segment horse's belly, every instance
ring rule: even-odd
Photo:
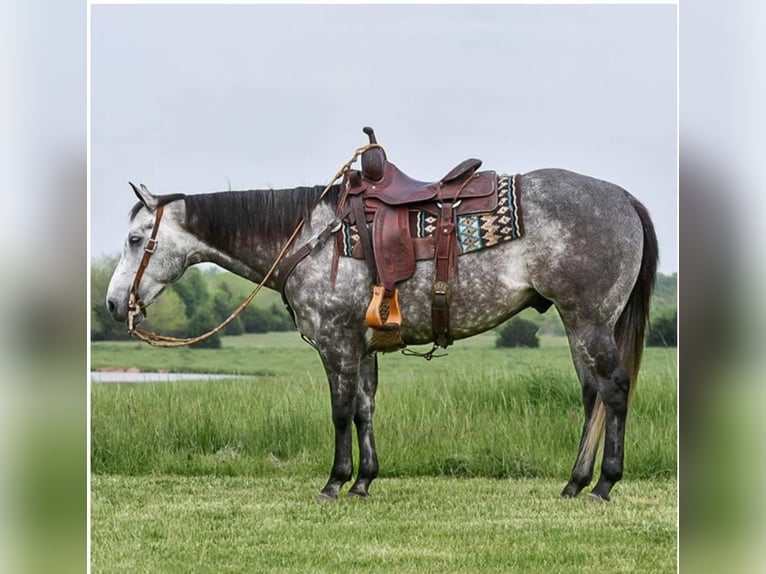
[[[506,320],[527,306],[536,294],[527,281],[519,258],[508,257],[503,248],[486,251],[483,258],[481,252],[460,256],[457,276],[449,280],[451,295],[449,310],[450,318],[450,331],[455,339],[466,338],[490,329]],[[414,277],[400,285],[400,305],[402,309],[402,321],[401,330],[402,338],[409,344],[426,344],[432,341],[431,294],[433,279],[433,265],[429,262],[419,262]]]

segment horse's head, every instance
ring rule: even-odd
[[[185,208],[182,195],[155,196],[143,185],[137,187],[130,183],[140,202],[131,211],[131,226],[124,244],[122,255],[109,283],[106,299],[107,308],[116,321],[126,321],[131,304],[131,294],[140,311],[134,318],[134,323],[140,322],[145,316],[145,308],[155,300],[167,285],[179,279],[190,263],[190,258],[193,251],[193,237],[181,227],[185,217]]]

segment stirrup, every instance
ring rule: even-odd
[[[373,287],[372,299],[366,312],[366,322],[369,327],[382,330],[398,330],[401,324],[402,318],[398,300],[398,289],[394,289],[393,293],[390,297],[386,297],[386,289],[381,285],[377,285]]]

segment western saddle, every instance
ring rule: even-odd
[[[399,332],[402,320],[397,284],[410,278],[415,272],[416,260],[431,258],[434,262],[434,275],[431,293],[431,309],[434,344],[446,348],[451,342],[449,308],[451,298],[450,281],[456,279],[458,248],[456,228],[457,216],[495,211],[498,203],[497,178],[495,171],[476,172],[483,162],[474,158],[463,161],[436,182],[424,182],[413,179],[389,162],[383,149],[378,146],[366,150],[361,156],[361,170],[352,170],[344,177],[337,213],[349,224],[355,224],[359,234],[360,254],[366,261],[374,282],[371,301],[366,312],[366,322],[373,330],[372,348],[382,351],[392,351],[406,346]],[[428,213],[437,221],[433,237],[413,238],[411,232],[412,213]],[[369,137],[370,144],[377,144],[373,129],[366,126],[363,130]]]

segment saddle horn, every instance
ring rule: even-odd
[[[364,151],[361,157],[361,162],[362,172],[367,179],[377,182],[383,179],[386,160],[385,154],[382,148],[375,148]],[[372,127],[365,126],[362,131],[369,137],[369,144],[378,144]]]
[[[363,131],[369,138],[369,143],[374,144],[378,143],[377,142],[374,132],[373,128],[368,126],[364,126],[366,127],[363,127]]]

